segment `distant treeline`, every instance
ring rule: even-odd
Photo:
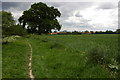
[[[40,18],[40,21],[36,20],[33,20],[39,17],[35,17],[33,14],[33,19],[31,19],[30,20],[30,23],[28,19],[31,18],[32,17],[28,17],[32,15],[27,16],[26,14],[27,19],[26,17],[24,21],[23,19],[25,16],[19,18],[19,22],[17,25],[16,22],[14,19],[14,18],[10,12],[2,11],[0,11],[0,16],[2,16],[2,25],[0,25],[1,28],[2,26],[2,36],[3,38],[9,36],[16,35],[23,36],[29,34],[40,34],[38,35],[43,34],[57,34],[62,35],[60,34],[65,35],[63,34],[67,35],[71,34],[73,35],[88,34],[120,34],[120,29],[118,29],[115,31],[108,30],[104,31],[87,31],[89,30],[84,31],[80,32],[82,31],[74,31],[72,32],[64,30],[66,31],[60,31],[61,27],[61,26],[57,20],[55,16],[54,18],[54,15],[52,21],[50,18],[49,20],[50,15],[45,17],[48,17],[48,19],[43,20],[45,19],[43,18],[42,22]],[[59,15],[59,16],[61,15],[56,13],[56,11],[57,9],[52,8],[54,7],[49,7],[48,6],[48,11],[49,9],[54,11],[55,10],[56,17],[57,15]],[[39,3],[39,7],[43,6],[45,7],[47,7],[44,3],[44,6],[43,3]],[[24,23],[25,20],[28,20],[28,23]],[[52,30],[57,30],[54,32],[52,32]],[[43,12],[45,11],[42,8]],[[33,24],[36,23],[36,25]],[[51,11],[50,13],[52,14]],[[29,24],[30,26],[27,25]],[[59,13],[59,11],[57,12]],[[43,13],[42,15],[44,15]],[[32,23],[31,21],[32,20]],[[40,22],[42,23],[39,23]],[[59,31],[61,32],[58,32]]]
[[[115,31],[108,30],[104,31],[87,31],[89,30],[84,31],[80,32],[82,31],[76,31],[70,32],[65,30],[65,31],[58,32],[54,31],[56,32],[51,33],[52,35],[59,34],[63,34],[67,35],[71,34],[75,35],[79,34],[77,35],[82,34],[120,34],[120,29],[118,29]]]

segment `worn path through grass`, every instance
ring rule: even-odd
[[[27,41],[27,45],[28,44],[30,49],[29,54],[29,66],[28,64],[29,70],[29,77],[31,80],[35,80],[33,79],[35,78],[32,72],[32,54],[33,50],[32,52],[32,47],[30,43]]]

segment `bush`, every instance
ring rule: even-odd
[[[116,59],[118,63],[118,77],[120,78],[119,74],[120,76],[120,54],[118,53],[117,59]]]
[[[111,61],[110,60],[108,56],[108,52],[104,47],[96,46],[97,47],[92,47],[94,48],[90,49],[88,56],[88,62],[92,63],[93,64],[107,64]]]
[[[11,32],[11,35],[16,35],[23,36],[27,34],[27,31],[26,30],[22,28],[23,27],[19,25],[15,25],[10,29],[14,30]]]
[[[61,43],[55,42],[54,43],[53,42],[51,46],[50,44],[50,49],[55,49],[53,48],[58,49],[64,48],[63,47],[63,45],[59,44]]]
[[[3,33],[3,37],[5,37],[15,35],[23,36],[27,34],[27,31],[26,30],[21,27],[23,26],[17,25],[13,25],[13,26],[6,28],[4,28],[4,29],[2,33]]]
[[[48,38],[44,38],[40,41],[43,42],[48,42],[50,40]]]
[[[2,44],[6,44],[10,42],[14,42],[16,39],[20,37],[21,36],[8,36],[10,37],[6,37],[2,39]]]
[[[120,63],[120,56],[119,52],[116,59],[118,63],[119,65]]]

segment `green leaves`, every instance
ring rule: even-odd
[[[11,13],[3,11],[2,12],[1,10],[0,15],[2,15],[2,31],[3,37],[9,35],[10,30],[11,31],[10,27],[14,25],[15,23],[14,19],[13,18]]]
[[[50,7],[45,4],[41,2],[40,3],[36,3],[30,6],[32,7],[28,10],[24,11],[23,15],[19,18],[20,25],[22,22],[22,26],[25,28],[26,23],[28,27],[26,28],[28,29],[30,33],[40,33],[38,34],[45,33],[50,33],[52,29],[60,30],[61,29],[61,25],[59,23],[56,18],[59,17],[60,17],[61,13],[58,11],[59,10],[53,7]]]
[[[1,15],[2,13],[2,27],[4,28],[5,27],[9,27],[15,24],[15,22],[11,13],[3,11],[1,12],[0,13]]]
[[[118,29],[117,28],[116,33],[120,34],[120,29]]]

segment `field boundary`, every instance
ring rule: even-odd
[[[28,66],[29,70],[29,77],[31,80],[35,80],[33,79],[35,78],[32,72],[32,55],[33,49],[32,51],[32,46],[27,40],[27,44],[28,44],[30,49],[29,54],[29,62]]]

